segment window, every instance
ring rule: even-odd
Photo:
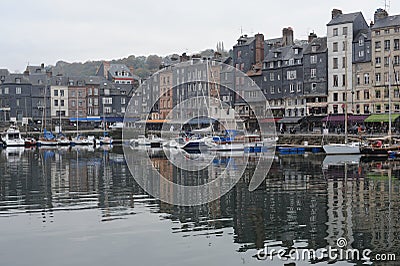
[[[20,105],[20,99],[16,99],[16,106],[19,107]]]
[[[342,86],[346,86],[346,74],[343,74],[342,77]]]
[[[310,63],[312,64],[316,64],[317,62],[317,55],[312,55],[310,58]]]
[[[347,97],[346,93],[342,93],[342,97],[343,101],[347,101]]]
[[[71,97],[75,97],[75,91],[71,91]]]
[[[16,87],[16,94],[21,94],[21,87]]]
[[[338,69],[338,58],[333,58],[333,69]]]
[[[357,56],[361,57],[364,57],[364,52],[362,49],[360,52],[359,50],[359,55]]]
[[[389,74],[390,73],[386,72],[384,74],[384,79],[387,84],[389,81]]]
[[[294,65],[294,59],[292,58],[290,59],[289,60],[289,65]]]
[[[313,53],[317,52],[318,47],[316,45],[312,45],[312,52],[315,52]]]
[[[394,60],[393,64],[396,65],[400,65],[400,56],[396,55],[395,57],[394,55]]]
[[[62,100],[61,99],[60,104],[63,108],[65,105],[65,104],[64,100]]]
[[[333,31],[333,36],[338,36],[338,28],[334,28]]]
[[[339,106],[335,105],[333,107],[333,113],[336,114],[338,113],[338,107]]]
[[[297,83],[297,92],[301,92],[302,90],[302,83]]]
[[[400,110],[400,105],[399,104],[395,104],[394,106],[395,112],[399,112]]]
[[[364,75],[364,84],[366,85],[370,83],[370,81],[369,74],[367,73],[365,74]]]
[[[345,69],[346,67],[346,63],[347,63],[346,61],[346,57],[343,57],[342,60],[342,68]]]
[[[110,114],[112,110],[112,108],[110,107],[106,107],[105,106],[104,111],[106,114]]]
[[[63,97],[64,97],[65,93],[64,94],[64,90],[60,90],[60,96]]]
[[[361,84],[361,80],[360,75],[356,75],[356,84],[359,85]]]
[[[343,35],[347,35],[348,33],[348,28],[347,27],[343,27]]]
[[[270,88],[270,93],[273,94],[275,93],[275,88],[276,87],[272,86]]]
[[[274,81],[274,73],[270,73],[270,81]]]
[[[369,95],[369,90],[364,90],[364,98],[365,100],[369,100],[370,96]]]
[[[388,98],[389,96],[389,92],[388,88],[385,88],[384,91],[384,98]]]
[[[375,75],[375,79],[376,83],[380,83],[381,81],[381,73],[376,73]]]
[[[0,95],[2,95],[2,88],[0,88]]]
[[[359,40],[359,46],[363,46],[364,44],[364,40],[365,39],[361,38]]]
[[[384,43],[384,48],[386,51],[390,50],[390,40],[385,40]]]
[[[375,33],[375,35],[379,36],[380,34],[380,30],[376,30]]]
[[[314,92],[317,90],[317,84],[316,83],[312,83],[311,86],[311,91]]]
[[[94,95],[98,95],[99,91],[98,92],[98,88],[94,88],[93,92],[94,90]]]
[[[375,97],[376,99],[380,99],[381,97],[381,91],[380,90],[376,90],[375,93]]]
[[[270,62],[270,68],[274,68],[274,62]]]
[[[109,94],[110,96],[110,89],[104,89],[104,95],[108,96]]]
[[[312,69],[311,70],[311,78],[315,78],[316,76],[316,69],[314,68]]]
[[[394,50],[400,50],[400,48],[399,39],[395,39],[394,42]]]
[[[110,97],[108,98],[103,98],[103,104],[112,104],[112,98]]]
[[[380,66],[381,62],[381,57],[376,57],[375,60],[376,65],[379,66]]]
[[[376,112],[379,113],[381,112],[381,105],[380,104],[376,104]]]
[[[126,98],[122,97],[121,100],[121,105],[125,105],[126,103]]]
[[[396,88],[394,90],[394,98],[399,98],[400,95],[399,90],[400,89]]]
[[[390,32],[390,30],[389,29],[385,29],[384,32],[385,34],[389,34]]]
[[[346,51],[347,47],[347,45],[346,41],[343,41],[342,48],[343,51]]]
[[[333,78],[333,87],[338,87],[339,82],[338,79],[338,75],[334,75]]]
[[[241,56],[242,51],[240,49],[237,53],[237,57],[240,58]]]
[[[384,59],[384,65],[387,66],[389,65],[389,57],[385,56]]]
[[[338,52],[338,44],[339,43],[335,42],[333,44],[333,52]]]
[[[400,32],[400,28],[398,27],[397,26],[394,30],[395,33],[399,33]]]
[[[9,88],[7,87],[5,88],[4,89],[4,94],[9,94]]]
[[[58,100],[54,100],[54,106],[56,106],[57,108],[58,104]]]
[[[72,107],[75,107],[76,106],[76,102],[77,101],[73,100],[71,102]]]
[[[290,92],[293,93],[294,93],[294,88],[295,88],[294,84],[290,84],[289,89],[290,87]]]
[[[287,80],[292,80],[296,79],[296,70],[292,70],[294,71],[287,71]]]
[[[57,97],[58,95],[58,90],[54,90],[54,96]]]
[[[375,44],[375,49],[376,51],[380,51],[381,46],[381,42],[380,41],[376,41]]]
[[[297,48],[294,49],[294,54],[297,55],[299,54],[299,49]]]
[[[357,90],[356,93],[356,100],[360,100],[360,91]]]
[[[333,93],[333,101],[336,102],[338,101],[338,93]]]

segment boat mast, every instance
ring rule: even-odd
[[[347,35],[345,35],[345,61],[346,59],[345,66],[345,81],[344,79],[345,87],[345,127],[345,144],[349,143],[348,142],[348,102],[348,94],[347,96],[348,90],[348,86],[347,82],[348,78],[348,51],[348,46]]]
[[[392,125],[391,104],[391,54],[389,54],[388,62],[389,64],[389,74],[388,72],[389,78],[389,83],[388,87],[389,93],[389,122],[388,131],[389,141],[391,142],[392,129]]]
[[[79,88],[77,88],[76,91],[76,105],[77,107],[76,112],[76,116],[77,132],[76,130],[77,134],[77,138],[79,134],[79,107],[78,100]]]

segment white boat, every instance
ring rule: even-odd
[[[87,137],[80,135],[77,136],[72,138],[71,144],[76,145],[93,145],[94,143],[94,137]]]
[[[323,148],[326,154],[330,155],[334,155],[353,154],[360,154],[360,144],[357,142],[351,142],[353,143],[341,144],[329,144],[323,145]]]
[[[60,133],[57,138],[56,141],[57,139],[57,144],[60,146],[66,146],[70,145],[71,141],[64,135]]]
[[[323,165],[323,169],[327,169],[330,166],[334,166],[348,164],[350,165],[359,164],[361,156],[361,154],[348,154],[346,155],[328,155],[324,158]]]
[[[96,145],[112,145],[113,141],[113,139],[111,137],[107,136],[103,136],[98,139],[96,139]]]
[[[21,136],[20,132],[17,126],[13,125],[11,125],[2,137],[3,144],[7,147],[20,147],[25,146],[25,141]]]
[[[23,140],[25,141],[25,146],[28,147],[32,147],[37,145],[37,142],[35,138],[31,137],[27,137]]]

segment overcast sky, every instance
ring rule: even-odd
[[[281,28],[290,26],[294,29],[295,39],[305,39],[310,31],[314,31],[319,36],[326,36],[326,25],[329,21],[332,8],[342,9],[345,13],[362,11],[367,22],[373,19],[373,14],[376,9],[385,5],[383,0],[344,0],[330,1],[312,0],[304,1],[284,0],[278,1],[262,0],[240,1],[235,0],[225,1],[208,0],[196,1],[171,0],[167,1],[120,0],[112,1],[90,0],[16,0],[18,1],[2,1],[0,20],[0,52],[0,68],[23,71],[28,63],[32,65],[46,64],[54,64],[59,60],[70,62],[83,62],[89,60],[109,59],[126,57],[130,55],[147,55],[152,54],[165,55],[184,52],[193,53],[209,48],[215,48],[218,41],[223,41],[226,49],[232,48],[242,29],[244,34],[263,33],[267,39],[281,36]],[[400,1],[392,0],[389,11],[391,15],[400,14]]]

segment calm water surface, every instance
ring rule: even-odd
[[[254,192],[248,191],[249,179],[254,167],[251,162],[237,185],[227,194],[215,202],[197,207],[176,207],[158,201],[147,195],[136,183],[129,171],[121,147],[114,147],[110,150],[78,149],[66,149],[0,150],[0,265],[216,265],[302,265],[313,263],[320,265],[358,265],[364,261],[306,261],[290,264],[277,259],[264,261],[256,259],[257,250],[266,246],[288,250],[295,248],[319,249],[335,245],[338,237],[344,237],[352,248],[370,249],[375,253],[398,253],[400,249],[400,162],[392,161],[372,162],[336,163],[322,155],[293,155],[277,156],[265,182]],[[186,175],[177,169],[161,154],[153,153],[152,163],[164,173],[174,178],[182,178],[189,183],[204,182],[210,174],[203,171],[195,175]],[[223,169],[226,165],[226,157],[213,161],[214,167]],[[142,166],[139,162],[135,169],[141,174]],[[378,265],[400,265],[398,261]],[[168,188],[163,187],[159,193],[168,193]]]

